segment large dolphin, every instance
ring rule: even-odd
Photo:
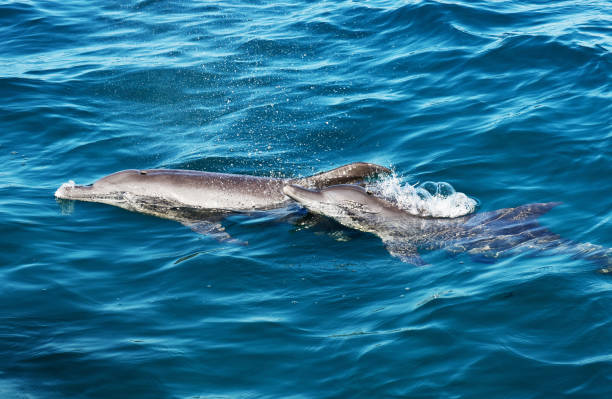
[[[175,220],[189,226],[197,232],[215,234],[220,240],[228,237],[217,221],[228,212],[247,212],[277,208],[287,205],[291,200],[283,194],[282,188],[287,184],[297,184],[311,188],[322,188],[329,185],[360,182],[370,176],[391,173],[389,169],[376,164],[357,162],[307,177],[290,179],[276,178],[186,170],[159,169],[139,170],[124,170],[104,177],[89,185],[77,185],[72,182],[63,184],[55,193],[55,197],[62,199],[95,202],[113,205],[129,210]]]
[[[493,259],[522,250],[530,250],[553,249],[591,260],[605,266],[600,271],[605,273],[612,272],[612,251],[596,245],[575,243],[564,239],[543,227],[535,219],[560,203],[553,202],[528,204],[518,207],[474,214],[456,218],[436,218],[415,216],[401,209],[394,204],[373,194],[361,186],[355,185],[337,185],[319,189],[311,189],[292,184],[283,188],[284,193],[312,212],[332,218],[345,226],[374,234],[381,238],[390,254],[405,262],[423,266],[424,262],[419,255],[418,250],[445,249],[452,253],[465,252],[479,259]]]

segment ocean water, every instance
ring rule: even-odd
[[[561,254],[527,252],[490,263],[437,251],[421,253],[428,266],[415,267],[390,256],[377,236],[349,230],[327,219],[308,217],[289,224],[281,215],[232,215],[223,222],[229,233],[250,245],[223,244],[174,222],[95,203],[57,202],[52,193],[68,179],[85,184],[118,170],[130,168],[178,168],[269,176],[303,176],[359,160],[392,167],[404,185],[443,181],[478,201],[478,212],[550,200],[564,203],[540,219],[546,227],[568,239],[612,248],[612,4],[608,1],[287,1],[280,2],[102,1],[1,1],[0,10],[0,398],[417,398],[604,398],[612,396],[612,276],[598,273],[598,264]]]

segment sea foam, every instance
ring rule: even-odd
[[[461,192],[456,192],[454,188],[448,183],[444,182],[434,182],[428,181],[417,185],[403,184],[400,178],[395,173],[381,180],[371,183],[368,187],[369,190],[391,202],[409,213],[417,216],[454,218],[473,213],[478,206],[478,202],[474,199]]]
[[[71,180],[67,181],[69,182],[64,183],[55,191],[54,196],[57,198],[68,198],[67,194],[68,193],[66,192],[75,187],[75,182]]]

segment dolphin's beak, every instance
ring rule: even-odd
[[[292,185],[285,185],[283,188],[283,193],[294,200],[301,203],[305,201],[312,200],[316,200],[320,194],[320,191],[308,189],[297,185],[290,184]]]
[[[76,185],[72,180],[67,183],[63,184],[58,188],[54,194],[56,198],[74,200],[89,198],[93,191],[93,185]]]

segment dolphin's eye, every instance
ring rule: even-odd
[[[373,194],[371,191],[367,190],[366,189],[366,194],[372,196],[370,195],[374,195]]]

